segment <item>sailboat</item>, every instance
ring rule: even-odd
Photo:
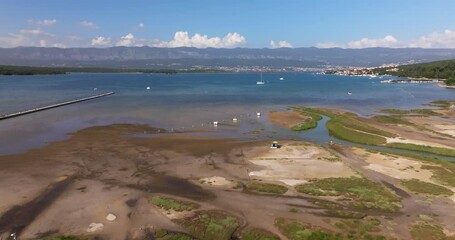
[[[262,75],[262,71],[260,77],[261,75],[260,80],[259,82],[258,80],[256,84],[259,85],[264,85],[265,83],[263,80]]]

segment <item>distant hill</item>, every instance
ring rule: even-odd
[[[405,65],[398,66],[397,68],[388,68],[378,69],[379,74],[390,74],[396,76],[414,78],[444,79],[447,85],[455,85],[455,59],[450,60],[438,61],[432,62],[415,64]]]
[[[288,67],[299,67],[320,68],[328,65],[337,66],[361,66],[365,67],[391,63],[425,62],[451,59],[455,59],[455,49],[430,49],[408,48],[395,49],[391,48],[345,49],[335,48],[325,49],[313,48],[297,48],[261,49],[241,48],[227,49],[205,48],[206,49],[184,47],[178,48],[129,47],[91,48],[64,48],[16,47],[18,48],[0,48],[0,65],[53,66],[78,67],[123,68],[158,69],[168,68],[179,69],[200,66],[210,68],[223,66],[227,67],[250,66],[261,66],[277,68]]]
[[[432,62],[416,64],[406,65],[399,66],[397,72],[393,74],[398,76],[418,78],[425,78],[444,79],[455,78],[455,59],[451,60],[448,60]]]

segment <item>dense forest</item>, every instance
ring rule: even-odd
[[[216,72],[220,72],[217,70],[204,69],[202,70],[185,70],[163,69],[127,69],[105,68],[87,68],[65,67],[41,67],[19,66],[0,66],[0,75],[46,75],[65,74],[73,72],[99,73],[156,73],[165,74],[188,73]]]
[[[378,69],[378,72],[382,74],[389,74],[402,77],[419,78],[444,79],[446,80],[446,85],[455,85],[455,60],[444,60],[446,61],[441,61],[425,63],[406,65],[399,66],[397,72],[390,71],[391,68]]]

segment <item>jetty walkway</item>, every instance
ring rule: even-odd
[[[77,99],[60,103],[50,105],[19,112],[9,114],[1,116],[0,115],[0,120],[17,117],[20,116],[37,112],[46,110],[63,106],[77,103],[95,99],[115,94],[115,92],[109,92],[101,94],[92,96],[84,98]]]

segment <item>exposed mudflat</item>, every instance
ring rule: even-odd
[[[0,156],[0,239],[7,239],[11,233],[16,233],[20,239],[33,239],[54,235],[69,235],[91,237],[102,239],[145,239],[152,232],[162,228],[174,232],[191,233],[178,221],[194,216],[195,212],[164,210],[151,203],[151,197],[162,195],[199,204],[199,211],[222,211],[239,219],[239,227],[233,232],[235,236],[247,227],[261,228],[285,240],[285,235],[276,225],[277,218],[292,219],[315,226],[325,231],[342,232],[336,225],[342,217],[327,214],[327,210],[334,206],[360,214],[377,218],[380,224],[376,233],[389,238],[410,239],[409,226],[423,214],[433,216],[434,222],[442,226],[446,232],[455,232],[455,203],[452,196],[427,196],[410,192],[400,184],[400,180],[415,179],[443,186],[434,177],[433,172],[425,168],[423,163],[410,158],[372,153],[359,148],[349,148],[341,146],[322,146],[295,140],[279,140],[281,148],[271,150],[269,141],[256,141],[252,139],[219,139],[215,138],[168,135],[165,130],[142,125],[118,125],[87,128],[75,133],[67,140],[53,143],[45,147],[14,155]],[[402,198],[400,210],[392,213],[370,210],[357,209],[342,203],[335,196],[316,196],[300,193],[293,187],[327,178],[345,178],[364,177],[382,185]],[[243,185],[251,181],[278,185],[287,188],[287,192],[281,195],[246,190]],[[286,115],[293,121],[279,123],[287,126],[298,120]],[[139,134],[150,133],[151,137],[134,137]],[[115,216],[115,220],[106,219],[110,214]]]

